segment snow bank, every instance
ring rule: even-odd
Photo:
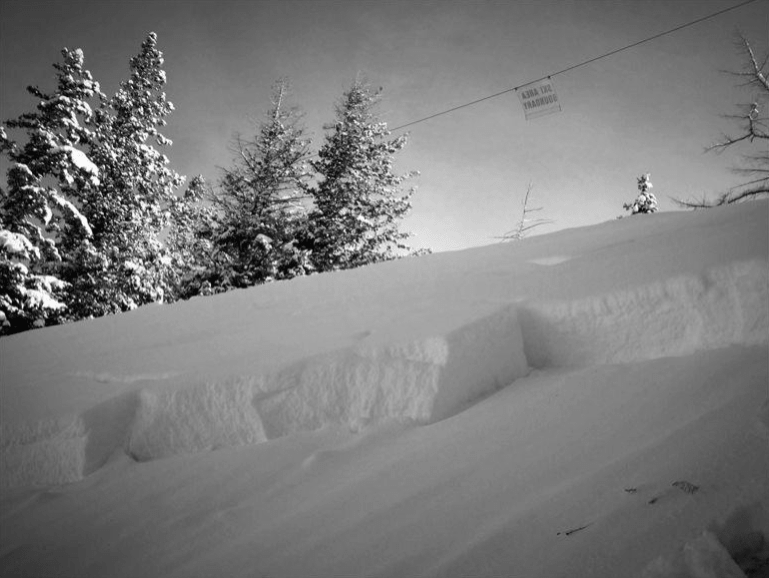
[[[278,391],[257,401],[257,406],[269,437],[277,437],[298,431],[316,429],[332,424],[342,424],[356,430],[365,425],[388,419],[409,419],[421,423],[431,423],[454,415],[468,402],[499,389],[529,372],[523,349],[523,342],[515,308],[508,307],[480,320],[457,329],[447,335],[413,342],[377,347],[360,347],[328,356],[323,356],[291,368],[277,376]]]
[[[208,384],[177,390],[140,393],[138,414],[134,421],[128,452],[139,460],[147,460],[213,448],[252,443],[331,426],[342,426],[356,431],[368,425],[390,419],[432,423],[454,415],[470,402],[510,384],[534,367],[608,364],[684,355],[736,344],[753,345],[769,343],[769,271],[765,263],[756,259],[709,270],[699,277],[683,276],[622,292],[567,302],[511,305],[444,335],[401,344],[355,347],[313,357],[271,375],[240,378],[224,384]]]
[[[0,473],[3,487],[77,481],[102,464],[113,451],[123,448],[133,459],[144,461],[226,447],[258,443],[297,432],[339,425],[356,431],[369,424],[391,419],[431,423],[453,415],[469,402],[505,386],[528,373],[515,307],[508,307],[446,334],[406,343],[356,347],[309,358],[273,374],[232,378],[220,383],[142,388],[122,396],[119,413],[132,415],[115,419],[115,403],[104,403],[88,411],[88,419],[74,418],[74,425],[58,426],[45,422],[7,426],[0,454],[7,465]],[[99,446],[98,457],[87,455],[93,446]]]
[[[342,426],[356,431],[367,425],[389,419],[430,423],[457,413],[467,402],[501,388],[528,372],[521,335],[514,309],[508,308],[443,336],[405,343],[347,349],[311,358],[270,375],[236,379],[224,384],[209,384],[178,390],[140,393],[138,413],[133,425],[128,452],[138,460],[147,460],[218,447],[256,443],[297,432],[315,430],[330,426]]]
[[[157,391],[141,390],[138,396],[138,409],[133,422],[127,451],[135,459],[141,461],[229,446],[258,443],[266,440],[260,419],[256,413],[251,399],[253,395],[248,383],[229,383],[225,384],[203,384],[189,388]]]
[[[749,260],[707,270],[700,276],[680,276],[627,290],[572,301],[530,302],[521,307],[521,318],[527,358],[533,367],[608,364],[684,355],[700,350],[714,349],[736,344],[757,345],[769,343],[769,268],[765,261]]]
[[[62,419],[20,424],[11,427],[4,425],[0,426],[0,488],[33,485],[57,484],[77,481],[84,476],[87,439],[84,424],[80,418]]]
[[[286,282],[11,336],[0,340],[0,530],[0,565],[7,575],[74,576],[524,576],[573,577],[758,575],[769,559],[767,352],[769,326],[767,202],[686,214],[654,215],[453,254],[441,254]]]
[[[116,396],[92,407],[81,415],[69,416],[53,419],[0,425],[0,488],[68,483],[78,481],[104,465],[111,456],[125,445],[130,426],[137,414],[138,392],[132,392]]]
[[[82,478],[103,462],[110,453],[123,448],[134,460],[145,461],[220,448],[258,443],[295,433],[339,425],[356,432],[366,426],[388,420],[408,420],[422,424],[433,423],[456,414],[473,401],[491,393],[528,374],[530,365],[537,368],[610,364],[684,355],[736,344],[753,345],[769,344],[769,269],[764,261],[750,260],[711,269],[698,276],[681,276],[619,292],[569,301],[549,302],[530,301],[511,304],[446,334],[403,343],[357,346],[308,358],[273,373],[196,384],[139,388],[125,396],[122,426],[92,428],[75,418],[79,425],[62,431],[43,425],[9,427],[0,453],[6,466],[0,476],[3,486],[70,482]],[[108,403],[90,410],[91,421],[106,421],[102,414],[114,411]],[[25,441],[23,432],[30,427],[44,433]],[[88,447],[101,446],[98,458],[88,456]]]

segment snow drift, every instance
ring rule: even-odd
[[[330,425],[344,425],[353,430],[389,419],[431,423],[457,413],[463,405],[508,385],[529,372],[529,364],[537,368],[618,363],[685,354],[737,344],[758,345],[769,343],[769,270],[764,263],[755,259],[709,270],[698,276],[682,276],[629,290],[572,301],[542,302],[519,302],[444,335],[411,342],[345,349],[304,360],[274,374],[232,378],[224,382],[206,382],[179,387],[140,388],[65,421],[3,426],[0,447],[3,486],[73,482],[92,472],[112,451],[123,448],[134,459],[144,461],[178,454],[260,442],[301,431],[317,430]],[[114,422],[110,432],[88,425],[94,422]],[[102,448],[99,458],[88,458],[88,448],[96,444]],[[123,406],[122,428],[116,424],[115,405]]]
[[[700,576],[698,567],[734,577],[766,567],[769,415],[766,399],[769,334],[768,203],[761,202],[698,213],[650,215],[490,247],[395,262],[342,273],[312,277],[0,339],[0,478],[3,494],[1,560],[17,574],[84,575],[358,575],[501,576]],[[141,560],[82,545],[110,534],[123,552],[142,551]],[[147,551],[142,537],[149,532],[168,554]]]

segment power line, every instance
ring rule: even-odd
[[[636,42],[611,51],[560,70],[511,88],[444,110],[394,128],[389,130],[396,131],[450,113],[517,90],[524,86],[562,74],[637,46],[713,18],[755,2],[759,0],[747,0],[741,3],[686,23]]]

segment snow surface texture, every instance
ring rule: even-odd
[[[683,276],[617,293],[564,302],[530,302],[505,307],[491,315],[444,335],[408,343],[339,351],[307,360],[272,375],[236,378],[224,383],[204,383],[182,388],[139,389],[115,402],[124,406],[124,427],[94,428],[89,423],[107,421],[115,410],[110,403],[63,423],[42,422],[4,427],[0,431],[0,473],[3,487],[73,482],[89,474],[127,439],[126,450],[135,460],[142,461],[237,445],[257,443],[301,431],[317,430],[330,425],[344,425],[353,430],[389,419],[432,423],[457,413],[465,404],[506,386],[536,368],[620,363],[680,355],[737,344],[769,345],[769,270],[764,262],[752,260],[710,270],[699,277]],[[99,445],[100,453],[89,457],[89,447]],[[111,439],[93,439],[104,434]]]
[[[10,575],[211,576],[638,576],[646,578],[756,577],[769,568],[769,407],[766,388],[769,381],[769,202],[694,213],[645,216],[465,252],[438,255],[314,277],[0,339],[0,537],[0,563]]]
[[[236,445],[258,443],[299,431],[315,430],[330,425],[344,425],[353,430],[388,419],[430,423],[454,414],[469,401],[489,393],[528,373],[521,333],[514,308],[505,308],[491,316],[466,325],[447,335],[408,343],[339,351],[309,359],[271,375],[233,378],[223,383],[202,383],[182,388],[139,389],[98,406],[73,419],[2,426],[0,430],[0,473],[4,487],[73,482],[89,474],[127,440],[126,451],[136,460],[141,461]],[[97,428],[88,424],[112,422],[112,428]],[[115,420],[116,405],[120,407],[120,418]],[[95,445],[100,448],[96,456],[90,448]],[[105,435],[110,439],[93,439]]]

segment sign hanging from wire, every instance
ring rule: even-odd
[[[526,120],[560,112],[562,109],[552,80],[550,77],[516,88],[517,93],[524,111]]]
[[[389,130],[394,131],[401,130],[410,126],[421,123],[500,96],[513,91],[519,92],[525,90],[528,86],[537,84],[546,80],[552,85],[552,77],[562,74],[643,44],[729,12],[753,3],[760,0],[745,0],[740,3],[699,18],[619,48],[551,73],[547,76],[522,86],[511,88],[468,102],[459,105],[398,126]],[[528,114],[524,105],[527,119],[535,117]],[[559,104],[557,110],[547,112],[556,112],[561,110]],[[556,93],[553,88],[553,96]]]

